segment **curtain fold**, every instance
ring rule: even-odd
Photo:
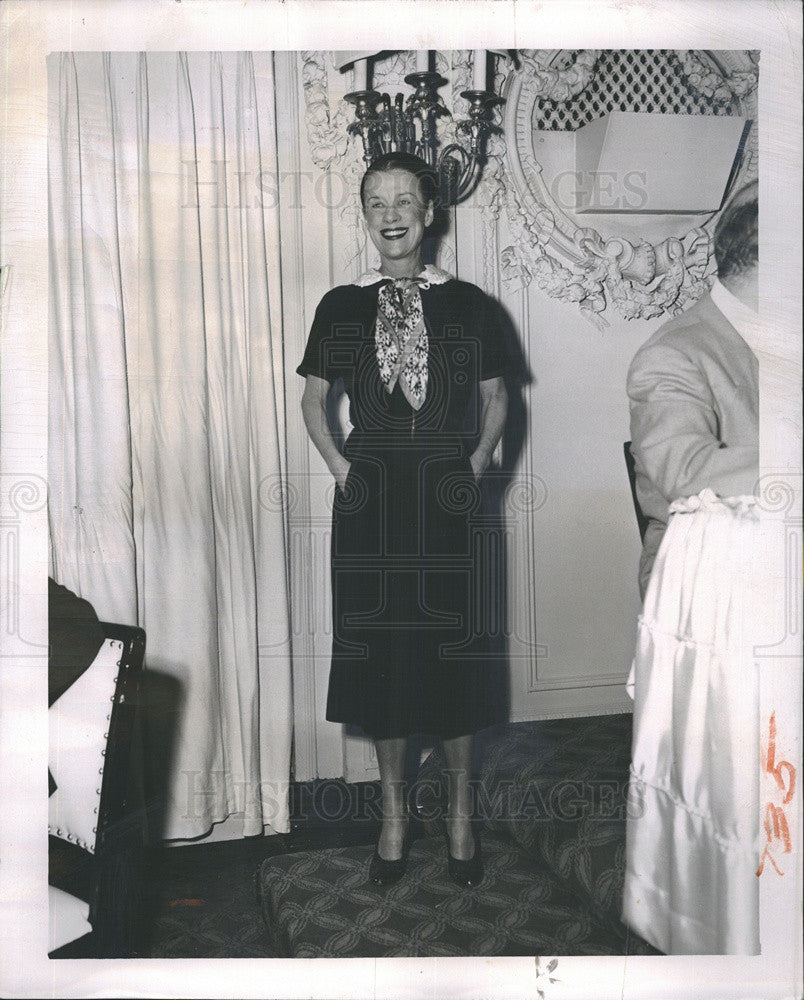
[[[289,830],[287,793],[292,725],[287,529],[284,508],[266,501],[266,485],[284,476],[286,460],[278,213],[261,198],[265,178],[277,175],[272,54],[268,53],[78,53],[51,55],[49,156],[51,314],[49,478],[52,571],[58,580],[91,601],[102,619],[140,624],[147,632],[147,671],[168,676],[177,690],[164,837],[197,837],[233,813],[244,813],[244,834]]]

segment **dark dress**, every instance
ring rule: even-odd
[[[333,646],[327,705],[327,720],[356,724],[377,739],[423,732],[449,738],[474,732],[495,722],[495,700],[477,593],[480,493],[471,468],[467,442],[479,432],[471,417],[480,410],[471,404],[478,381],[502,375],[506,367],[496,316],[496,304],[474,285],[453,279],[421,290],[429,350],[427,395],[418,412],[409,405],[398,382],[390,395],[380,378],[373,336],[379,284],[341,286],[326,294],[318,306],[299,374],[313,374],[334,384],[341,377],[350,402],[351,430],[343,454],[352,462],[344,490],[336,489],[332,529]]]

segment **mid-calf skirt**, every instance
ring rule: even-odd
[[[719,499],[709,491],[675,504],[654,566],[640,619],[633,670],[634,722],[627,836],[624,920],[656,947],[667,954],[758,954],[759,710],[758,673],[753,657],[751,591],[760,548],[759,520],[753,498]]]
[[[424,732],[448,738],[477,731],[498,720],[494,675],[478,609],[478,564],[482,548],[479,489],[460,438],[428,435],[426,442],[404,438],[379,445],[353,432],[344,451],[352,462],[344,491],[336,490],[332,527],[333,651],[327,702],[328,720],[354,724],[378,739]]]

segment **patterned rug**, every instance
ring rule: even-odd
[[[620,935],[598,918],[543,866],[501,835],[487,833],[482,836],[485,879],[479,888],[459,888],[446,873],[445,842],[434,836],[423,836],[412,845],[406,877],[392,887],[376,887],[366,879],[373,846],[314,851],[277,857],[263,863],[258,876],[264,916],[274,954],[296,957],[437,957],[441,956],[598,955],[655,954],[642,940],[629,935],[624,926]]]
[[[366,882],[372,846],[291,854],[263,862],[258,875],[261,904],[273,951],[287,957],[370,957],[563,954],[568,955],[658,954],[645,941],[631,934],[619,919],[623,880],[631,715],[617,715],[508,725],[484,733],[479,779],[475,787],[477,812],[482,823],[486,878],[480,888],[460,889],[446,875],[443,814],[445,809],[444,760],[439,750],[431,754],[418,775],[416,798],[426,832],[413,847],[405,880],[385,890]]]
[[[275,957],[266,934],[254,888],[254,873],[259,864],[269,853],[286,849],[278,837],[271,837],[210,844],[163,848],[154,855],[147,888],[147,910],[141,951],[142,957],[167,958],[240,958]]]
[[[409,872],[403,882],[384,890],[367,883],[366,874],[379,827],[374,819],[321,821],[311,803],[324,803],[328,790],[336,803],[361,800],[366,789],[333,782],[312,782],[294,786],[294,831],[288,835],[154,850],[145,888],[147,933],[139,955],[164,958],[268,957],[326,955],[601,955],[656,954],[646,943],[630,934],[618,918],[624,844],[623,789],[627,779],[631,721],[630,715],[513,724],[485,734],[481,752],[483,843],[486,879],[478,889],[463,890],[447,879],[439,777],[443,761],[437,752],[424,765],[419,777],[425,792],[421,803],[431,818],[412,847]]]
[[[625,869],[625,822],[627,814],[632,717],[629,713],[612,715],[509,724],[486,734],[478,791],[478,810],[487,828],[511,839],[555,876],[597,915],[618,930]],[[437,817],[445,810],[445,790],[441,777],[444,759],[438,750],[425,762],[418,781],[427,792],[421,804]],[[431,831],[443,831],[443,823],[436,819],[428,826]]]

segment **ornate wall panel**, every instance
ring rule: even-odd
[[[571,131],[613,110],[714,115],[736,114],[756,120],[758,57],[755,53],[660,52],[632,50],[557,52],[529,50],[520,52],[520,67],[510,69],[504,84],[505,108],[506,172],[501,178],[504,200],[516,241],[501,251],[504,279],[526,285],[533,282],[553,297],[577,303],[585,315],[598,325],[605,325],[604,312],[610,307],[626,318],[649,318],[682,310],[704,292],[712,272],[711,236],[715,215],[705,219],[680,236],[673,235],[654,242],[613,234],[603,234],[558,203],[553,186],[540,161],[535,140],[537,133]],[[733,183],[740,185],[757,175],[757,129],[751,126]]]
[[[650,318],[683,310],[707,289],[713,270],[711,235],[715,217],[705,218],[684,233],[652,240],[596,229],[558,203],[534,142],[534,134],[572,131],[612,110],[686,114],[739,115],[755,121],[757,109],[758,54],[749,52],[710,52],[647,50],[596,50],[568,51],[520,50],[515,61],[498,59],[495,87],[507,99],[503,110],[494,112],[504,127],[504,137],[490,137],[487,162],[474,201],[481,214],[484,236],[483,285],[492,292],[500,264],[504,281],[525,286],[533,282],[549,295],[575,304],[598,326],[606,325],[605,312],[612,308],[625,318]],[[351,107],[341,97],[352,83],[335,70],[330,52],[306,52],[302,54],[306,133],[313,161],[323,170],[338,170],[339,222],[349,234],[350,259],[345,262],[354,276],[361,270],[366,248],[357,190],[364,166],[359,141],[347,140],[346,127],[353,118]],[[469,86],[471,69],[467,50],[437,54],[437,69],[451,81],[443,96],[457,119],[466,112],[460,92]],[[407,92],[404,76],[415,68],[413,52],[399,52],[374,61],[374,87],[380,91]],[[751,126],[733,183],[742,184],[757,175],[757,128]],[[505,210],[517,239],[502,250],[496,246],[497,218]],[[442,145],[454,140],[454,121],[446,118],[439,126]],[[448,270],[454,263],[452,249],[444,246],[437,261]]]

